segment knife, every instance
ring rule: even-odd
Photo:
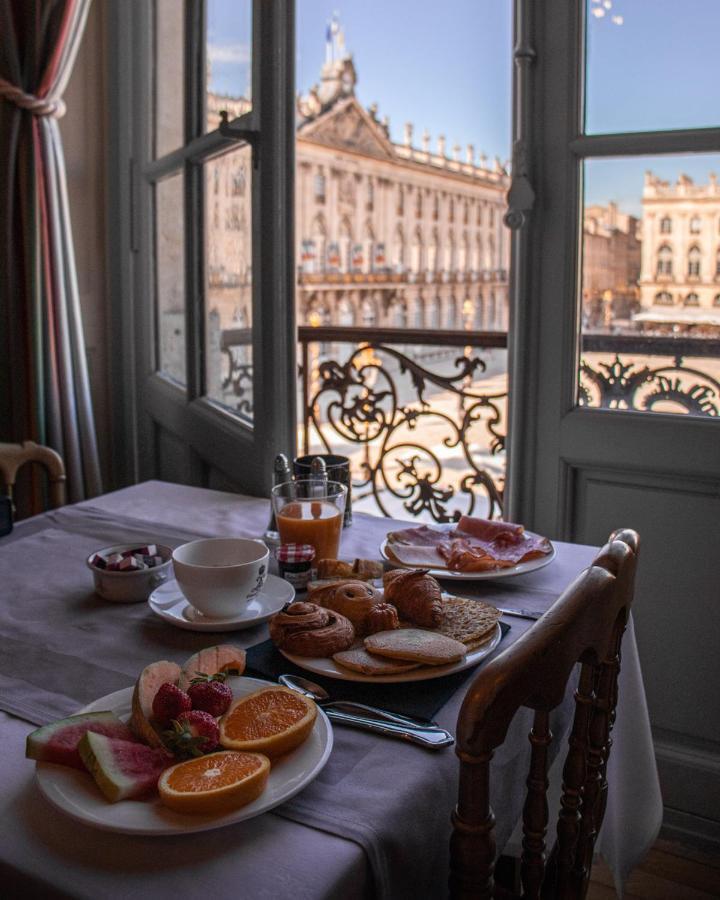
[[[438,727],[425,728],[416,726],[396,724],[392,722],[343,712],[333,708],[322,709],[331,721],[414,743],[429,749],[441,749],[454,743],[454,738],[450,733]]]
[[[544,612],[540,612],[528,610],[503,608],[498,606],[494,607],[502,613],[506,615],[529,619],[532,620],[539,620],[544,614]]]

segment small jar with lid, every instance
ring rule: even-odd
[[[276,556],[280,576],[290,583],[298,591],[303,591],[307,589],[308,583],[312,580],[315,563],[315,549],[311,544],[287,543],[279,546],[276,552]]]

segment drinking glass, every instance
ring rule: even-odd
[[[272,489],[271,496],[281,543],[297,543],[313,545],[316,554],[315,559],[337,559],[347,492],[345,485],[335,481],[319,481],[312,479],[301,479],[282,483]]]

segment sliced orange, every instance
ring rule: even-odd
[[[229,749],[263,753],[273,760],[298,747],[310,734],[317,715],[317,707],[313,700],[284,687],[269,687],[235,700],[220,722],[220,744]]]
[[[179,763],[164,771],[158,782],[159,796],[165,805],[177,811],[192,813],[209,813],[230,811],[241,807],[256,799],[264,790],[270,771],[270,759],[259,753],[221,751]]]

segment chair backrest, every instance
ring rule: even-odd
[[[66,477],[64,464],[60,455],[49,447],[37,444],[31,441],[25,441],[21,444],[0,443],[0,477],[8,496],[12,497],[18,470],[27,463],[39,463],[47,470],[50,500],[53,507],[63,506],[66,501]]]
[[[622,529],[613,533],[594,561],[563,593],[547,613],[509,648],[482,668],[466,694],[458,719],[456,752],[460,760],[459,800],[452,819],[450,896],[475,900],[493,897],[495,856],[494,819],[490,803],[490,763],[495,749],[504,742],[511,720],[521,706],[535,710],[530,740],[530,766],[523,816],[523,850],[520,869],[523,897],[584,898],[587,889],[595,840],[604,816],[607,793],[606,768],[611,745],[610,734],[615,716],[621,643],[633,597],[639,538],[633,530]],[[565,763],[556,842],[546,865],[545,838],[549,815],[547,801],[548,749],[552,738],[548,714],[563,701],[571,673],[578,661],[581,665],[575,700],[575,714]]]

